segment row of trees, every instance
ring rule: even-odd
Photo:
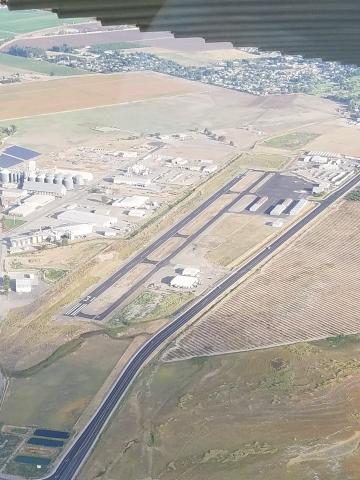
[[[55,52],[68,53],[72,53],[74,50],[75,49],[71,46],[65,43],[59,46],[54,46],[48,50]]]
[[[5,274],[3,277],[3,290],[5,294],[8,294],[10,290],[11,287],[10,282],[10,278],[9,276]]]
[[[35,47],[26,47],[20,46],[15,44],[15,45],[10,46],[10,47],[7,52],[10,55],[26,58],[46,58],[46,53],[43,49]]]

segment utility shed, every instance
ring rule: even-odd
[[[32,282],[30,278],[20,278],[15,280],[15,289],[17,293],[31,293],[32,287]]]
[[[199,282],[199,280],[197,277],[181,275],[177,275],[171,280],[170,285],[175,288],[189,289],[193,288],[197,286]]]

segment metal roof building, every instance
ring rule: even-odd
[[[172,287],[179,288],[189,289],[193,288],[197,286],[199,282],[199,280],[197,277],[181,275],[177,275],[171,280],[170,284]]]
[[[112,205],[115,206],[122,208],[129,209],[139,209],[143,208],[150,202],[150,198],[146,196],[139,196],[136,195],[132,196],[128,196],[124,198],[115,201]]]
[[[63,197],[66,193],[66,189],[63,185],[59,184],[42,183],[33,181],[24,181],[23,185],[23,189],[27,190],[29,192],[46,195],[53,195],[57,197]]]
[[[308,202],[305,198],[301,199],[293,206],[289,212],[289,215],[292,216],[296,215],[306,206]]]
[[[20,205],[15,207],[8,211],[8,214],[12,216],[23,217],[25,217],[31,214],[37,210],[37,205],[35,204],[28,203],[24,203]]]
[[[200,269],[192,267],[185,267],[182,272],[182,274],[183,276],[196,277],[199,275],[200,271]]]
[[[293,201],[293,199],[289,198],[279,202],[275,207],[274,206],[270,212],[271,217],[272,216],[275,216],[283,214],[286,209],[290,206]]]
[[[18,293],[31,293],[32,287],[32,282],[30,278],[19,278],[15,279],[15,291]]]
[[[109,227],[118,223],[118,218],[105,215],[97,214],[86,211],[79,210],[73,209],[75,210],[68,210],[61,213],[56,217],[65,223],[86,224],[93,224],[99,228]]]

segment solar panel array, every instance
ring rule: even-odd
[[[40,155],[40,153],[33,150],[22,147],[20,146],[14,145],[7,148],[0,154],[0,168],[10,168],[19,164],[25,161],[34,159]]]
[[[10,168],[14,166],[23,162],[23,160],[4,154],[0,154],[0,167],[3,168]]]
[[[6,148],[5,153],[23,160],[30,160],[39,156],[41,154],[33,150],[25,148],[20,146],[15,145],[10,147]]]

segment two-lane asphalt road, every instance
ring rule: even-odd
[[[300,230],[351,189],[360,182],[360,173],[351,181],[329,196],[297,223],[260,252],[248,262],[230,275],[196,302],[187,310],[157,333],[145,344],[139,350],[132,358],[121,373],[97,411],[84,429],[74,440],[51,474],[45,479],[52,480],[71,480],[75,478],[77,473],[87,458],[116,407],[144,364],[164,342],[194,318],[208,309],[211,304],[223,294],[236,285],[243,277],[256,268],[286,242],[297,234]]]

